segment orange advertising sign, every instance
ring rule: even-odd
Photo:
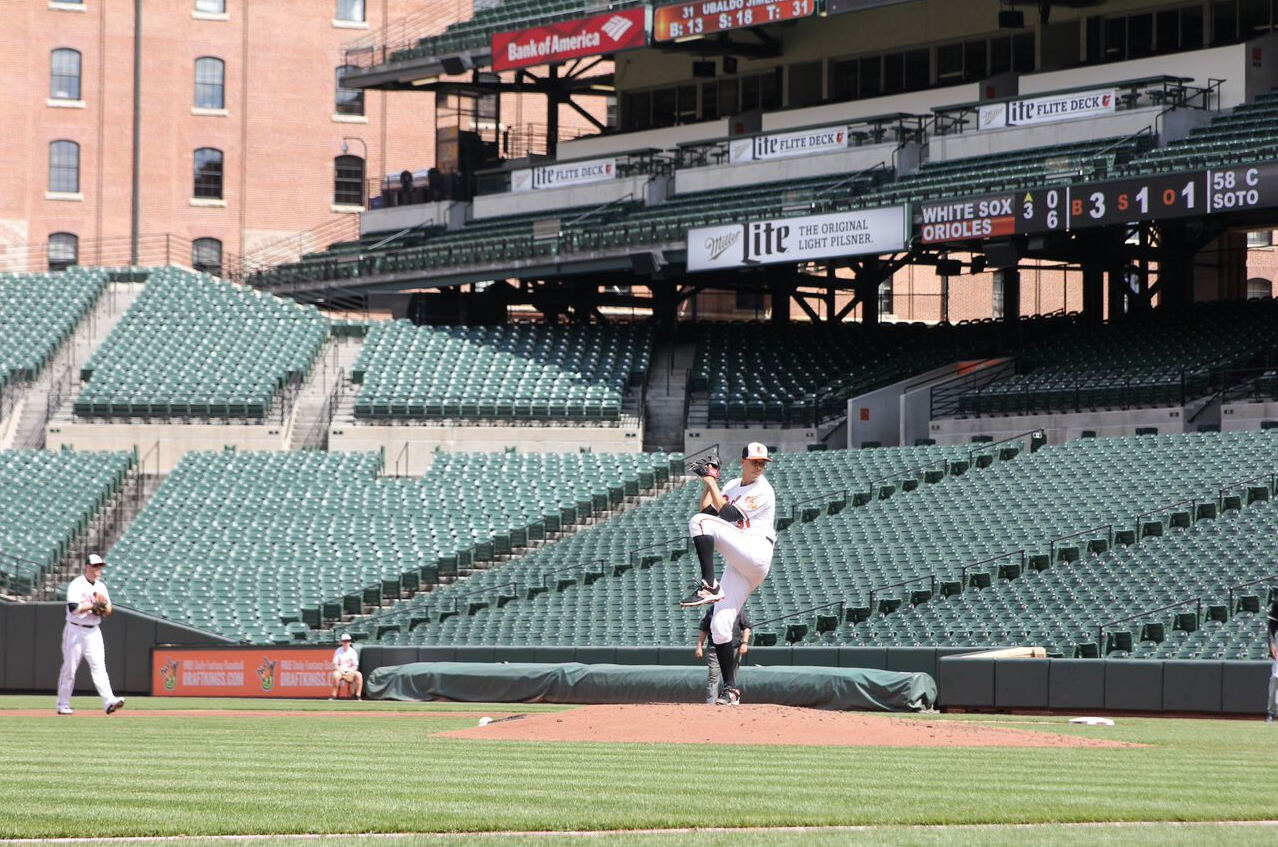
[[[168,697],[231,697],[298,698],[326,697],[330,694],[333,648],[275,648],[269,647],[234,649],[157,648],[152,651],[152,695]]]

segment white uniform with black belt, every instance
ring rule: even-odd
[[[112,707],[123,701],[114,695],[106,668],[104,644],[100,628],[102,618],[89,611],[75,611],[86,602],[91,603],[94,594],[100,594],[109,601],[109,593],[103,581],[92,582],[82,574],[69,584],[66,597],[67,610],[62,639],[63,662],[58,682],[57,709],[59,714],[71,714],[71,698],[76,672],[82,660],[88,661],[93,682],[106,710],[113,711]]]
[[[711,622],[711,636],[715,644],[731,642],[735,623],[749,595],[763,582],[769,571],[776,539],[774,526],[775,492],[767,480],[761,475],[751,485],[743,486],[739,477],[731,480],[720,490],[728,504],[733,505],[742,515],[742,519],[733,523],[714,515],[698,513],[689,520],[691,535],[712,535],[715,540],[714,548],[723,558],[726,565],[719,583],[725,598],[716,604]]]

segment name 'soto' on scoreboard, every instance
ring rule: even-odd
[[[924,243],[938,243],[1080,229],[1149,220],[1194,217],[1278,206],[1278,162],[1173,174],[1163,174],[1125,180],[1041,188],[984,197],[921,204],[917,220],[919,239]]]

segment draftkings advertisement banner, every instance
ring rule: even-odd
[[[729,161],[733,164],[744,162],[768,160],[839,151],[847,148],[848,131],[846,126],[831,126],[793,132],[769,134],[730,140],[729,145]]]
[[[1029,98],[1006,102],[979,106],[979,129],[985,130],[1016,126],[1025,126],[1095,117],[1114,113],[1116,109],[1116,98],[1114,89],[1105,89],[1034,98]]]
[[[612,180],[617,177],[616,158],[603,158],[599,159],[543,166],[513,171],[511,175],[511,191],[518,192],[567,187]]]
[[[152,652],[152,695],[162,697],[195,697],[317,698],[330,696],[332,659],[335,648],[314,648],[288,649],[264,647],[243,649],[155,648]]]
[[[577,58],[606,54],[646,46],[646,7],[642,6],[581,19],[555,23],[518,31],[497,33],[492,36],[492,68],[497,71],[541,65]]]
[[[692,271],[727,269],[764,264],[798,262],[845,256],[872,255],[903,250],[906,239],[906,215],[904,205],[874,209],[797,217],[693,229],[687,232],[687,270]]]

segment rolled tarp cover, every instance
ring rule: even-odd
[[[651,702],[698,703],[705,701],[707,673],[704,667],[655,665],[425,662],[378,668],[369,675],[365,690],[372,698],[414,701],[503,702],[583,704],[647,703]],[[938,689],[931,675],[870,669],[790,666],[774,667],[742,667],[737,677],[747,702],[847,711],[922,711],[933,707]]]

